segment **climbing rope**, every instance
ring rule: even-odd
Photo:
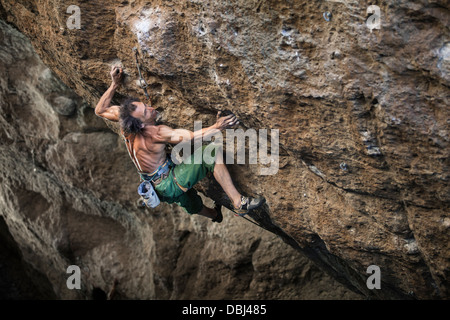
[[[139,75],[139,80],[140,86],[143,90],[146,97],[149,101],[151,105],[151,100],[147,90],[148,86],[148,84],[142,75],[139,62],[139,53],[137,48],[135,47],[131,50],[134,52],[135,56],[135,60]]]

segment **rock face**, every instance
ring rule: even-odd
[[[36,253],[43,259],[34,266],[40,271],[48,261],[63,271],[64,258],[86,266],[90,283],[112,283],[113,275],[134,283],[121,292],[127,298],[138,292],[146,297],[214,297],[207,285],[191,287],[192,281],[199,281],[194,265],[209,271],[220,268],[216,277],[228,277],[251,261],[254,272],[264,269],[266,238],[248,242],[238,250],[243,254],[239,264],[230,264],[232,251],[223,250],[224,256],[212,258],[223,238],[237,246],[241,236],[232,225],[208,226],[169,207],[176,214],[151,216],[136,209],[128,210],[135,200],[136,175],[117,136],[89,111],[108,86],[110,65],[121,64],[129,76],[116,97],[141,96],[132,48],[137,47],[153,104],[162,109],[163,120],[173,126],[193,129],[195,119],[211,125],[217,110],[230,109],[239,116],[244,130],[279,130],[279,144],[271,145],[271,151],[280,150],[275,174],[263,175],[264,163],[229,166],[234,180],[243,193],[265,195],[268,204],[252,217],[353,291],[375,298],[449,299],[450,238],[448,149],[450,62],[448,35],[449,13],[445,1],[379,1],[380,25],[366,1],[151,1],[93,1],[80,3],[80,29],[71,29],[77,11],[67,12],[68,4],[62,1],[0,1],[0,17],[27,35],[44,63],[87,103],[63,94],[65,87],[47,92],[50,71],[28,70],[39,89],[31,100],[43,102],[24,114],[26,100],[10,100],[9,116],[2,116],[2,166],[17,176],[4,175],[3,205],[6,218],[19,210],[50,238],[36,240],[24,255]],[[381,289],[370,290],[366,283],[370,264],[381,268]],[[155,244],[165,233],[167,227],[176,235],[176,250],[166,251]],[[223,195],[212,180],[197,186],[208,197],[221,203]],[[183,265],[175,264],[205,237],[216,239],[200,251]],[[5,220],[15,238],[38,231],[25,228],[17,219]],[[98,233],[88,238],[70,238],[93,225]],[[23,184],[31,167],[33,162],[39,175],[31,184]],[[2,91],[25,87],[19,74],[15,86],[2,82]],[[126,260],[141,261],[136,267],[113,263]],[[256,274],[243,276],[251,288]],[[55,253],[44,250],[45,245],[52,242]],[[163,257],[172,268],[160,268]],[[41,214],[49,211],[65,212],[59,215]],[[58,275],[47,275],[53,284]],[[167,269],[184,273],[181,278]],[[217,283],[231,283],[221,278]]]
[[[318,269],[306,258],[274,235],[233,216],[229,212],[222,225],[216,226],[200,217],[189,217],[175,206],[163,205],[152,211],[138,208],[135,202],[138,178],[121,140],[94,113],[93,109],[60,81],[42,62],[33,50],[27,38],[0,20],[0,76],[1,125],[0,188],[0,298],[5,299],[104,299],[117,280],[113,299],[346,299],[362,297],[345,288]],[[65,272],[70,264],[81,267],[81,290],[68,290],[66,282],[70,275]]]

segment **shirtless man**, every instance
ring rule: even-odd
[[[152,183],[161,201],[179,204],[188,214],[197,214],[211,218],[215,222],[221,223],[222,219],[221,208],[217,206],[213,209],[204,206],[200,197],[192,187],[209,172],[213,172],[214,177],[221,186],[231,201],[234,208],[234,212],[240,215],[245,215],[248,211],[258,207],[264,203],[264,197],[252,198],[241,195],[235,188],[220,152],[215,153],[215,163],[207,164],[203,160],[202,164],[196,164],[192,160],[190,164],[182,163],[175,166],[166,153],[166,145],[179,143],[208,136],[235,125],[239,122],[233,114],[219,118],[220,111],[214,125],[194,132],[184,129],[174,129],[167,126],[156,124],[157,112],[153,107],[145,104],[136,99],[127,99],[121,106],[111,105],[111,101],[122,80],[123,70],[114,66],[111,71],[112,84],[102,96],[95,109],[96,115],[114,122],[119,122],[121,132],[125,140],[130,156],[134,162],[142,179]]]

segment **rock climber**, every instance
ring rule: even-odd
[[[220,223],[223,219],[220,206],[216,205],[214,209],[204,206],[202,199],[192,187],[211,172],[231,201],[235,213],[242,216],[265,203],[264,197],[247,197],[238,192],[223,161],[223,154],[217,151],[214,156],[216,161],[211,164],[206,163],[203,158],[201,164],[197,164],[192,161],[184,161],[175,165],[166,150],[168,144],[176,145],[181,142],[190,141],[214,134],[237,124],[238,120],[234,114],[221,117],[219,111],[214,125],[194,132],[184,129],[174,129],[170,127],[156,122],[158,112],[151,106],[132,98],[128,98],[119,106],[111,104],[112,98],[122,82],[123,74],[123,68],[113,66],[111,72],[112,83],[99,101],[95,109],[96,115],[111,121],[119,123],[121,133],[126,143],[130,156],[135,164],[142,180],[151,182],[161,201],[178,204],[189,214],[198,214],[210,218],[215,222]]]

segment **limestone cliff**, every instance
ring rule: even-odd
[[[164,121],[171,125],[193,129],[193,120],[211,123],[217,110],[230,109],[238,115],[244,129],[279,129],[279,170],[273,175],[260,175],[263,164],[230,166],[233,178],[242,192],[263,194],[268,201],[264,209],[253,214],[253,218],[349,288],[366,296],[380,298],[449,298],[450,238],[448,149],[449,103],[449,12],[446,1],[269,1],[140,1],[79,1],[80,29],[68,29],[70,1],[16,1],[0,0],[0,17],[28,36],[42,60],[65,84],[85,100],[86,104],[61,94],[63,87],[54,95],[35,94],[32,99],[46,100],[23,117],[24,100],[12,102],[11,115],[2,117],[2,144],[15,144],[17,151],[28,152],[33,145],[33,162],[42,176],[30,186],[15,183],[2,193],[10,195],[25,189],[33,192],[15,203],[2,202],[11,210],[20,206],[53,237],[54,249],[69,258],[83,257],[83,263],[90,264],[97,254],[106,258],[90,274],[93,282],[110,274],[131,277],[120,266],[110,265],[116,259],[105,252],[114,252],[126,259],[167,258],[169,262],[188,252],[163,252],[151,245],[169,222],[175,229],[188,235],[204,224],[190,224],[189,228],[180,227],[192,220],[180,214],[148,223],[148,213],[127,210],[135,199],[136,176],[117,137],[89,112],[109,84],[108,72],[112,64],[122,64],[129,77],[117,96],[117,100],[129,95],[141,96],[132,48],[138,48],[153,104],[161,108]],[[133,279],[139,292],[172,292],[165,277],[155,271],[164,280],[149,287],[142,284],[154,276],[136,268]],[[368,265],[380,266],[381,290],[370,290],[366,285]],[[22,172],[17,181],[24,181],[30,162],[20,158],[14,163],[4,161],[5,170]],[[198,188],[215,201],[224,201],[214,182],[204,181]],[[98,235],[87,241],[66,236],[97,224]],[[240,236],[225,224],[207,231],[220,239],[225,234],[237,241]],[[380,28],[369,29],[371,17],[370,4],[380,8]],[[18,143],[7,124],[19,120],[19,134],[32,136]],[[67,213],[46,221],[37,213],[63,209]],[[256,262],[254,249],[268,244],[262,240],[243,249]],[[200,264],[209,271],[218,262],[212,258]],[[220,264],[222,277],[230,277],[229,264]],[[193,237],[179,237],[186,247],[194,246]],[[109,239],[108,246],[95,246],[95,239]],[[41,196],[44,192],[60,200],[52,202]],[[197,260],[213,248],[206,245]],[[56,255],[51,255],[54,264],[63,264]],[[29,72],[48,78],[47,72]],[[259,261],[264,261],[264,251],[260,251]],[[6,158],[9,149],[5,148],[1,158]],[[46,241],[33,244],[38,249]],[[90,215],[84,213],[88,202]],[[84,148],[88,141],[92,147],[88,150]],[[12,87],[3,82],[2,89]],[[190,269],[192,263],[179,268]],[[51,107],[43,108],[50,99]],[[127,231],[139,225],[135,232]],[[23,230],[23,234],[37,231]]]

